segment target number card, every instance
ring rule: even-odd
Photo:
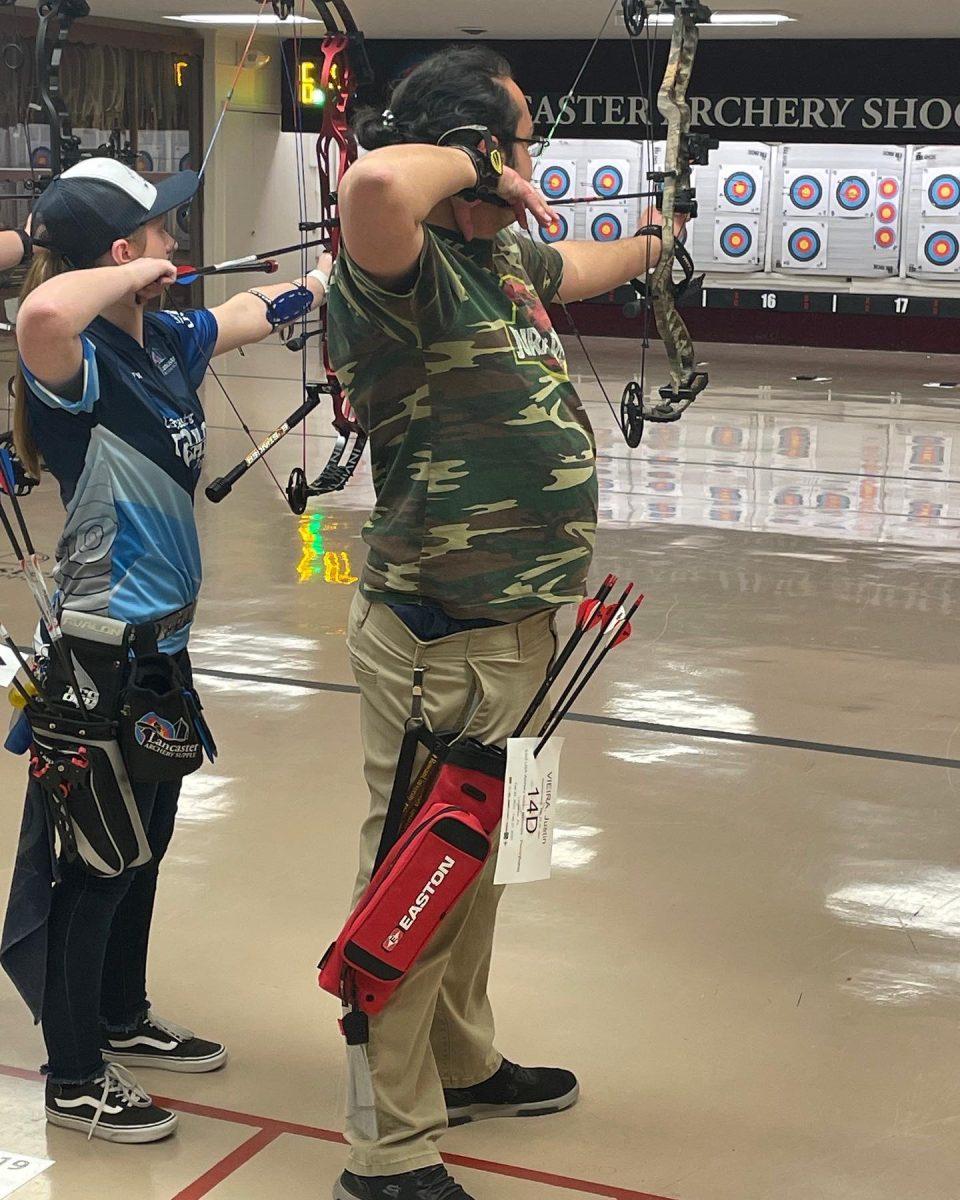
[[[0,1198],[9,1196],[23,1185],[38,1176],[53,1165],[53,1161],[13,1153],[0,1149]]]
[[[556,800],[563,738],[555,736],[548,741],[539,755],[534,757],[539,738],[515,738],[508,741],[503,815],[501,824],[499,853],[495,877],[495,884],[525,883],[548,879],[551,874]]]

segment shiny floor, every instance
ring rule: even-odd
[[[475,1200],[666,1197],[670,1200],[925,1200],[956,1195],[960,1149],[960,575],[960,393],[956,358],[708,346],[714,386],[679,425],[651,428],[640,453],[625,449],[595,385],[581,379],[601,446],[602,526],[595,570],[638,579],[648,597],[634,636],[582,698],[567,734],[555,879],[512,891],[503,906],[493,978],[503,1051],[524,1062],[560,1062],[580,1073],[584,1099],[574,1111],[538,1122],[491,1122],[450,1132],[443,1145]],[[214,1077],[140,1074],[184,1113],[178,1138],[156,1147],[113,1147],[43,1125],[40,1038],[5,980],[0,980],[0,1150],[55,1160],[16,1195],[24,1200],[326,1197],[343,1155],[336,1138],[343,1095],[335,1004],[316,990],[314,962],[340,924],[354,872],[356,829],[365,808],[354,693],[343,642],[346,614],[364,553],[359,533],[371,492],[366,466],[348,490],[292,518],[263,468],[255,469],[220,507],[199,501],[207,578],[194,653],[222,758],[186,785],[179,830],[164,869],[154,943],[152,992],[157,1011],[231,1044],[233,1062]],[[289,355],[270,346],[225,363],[223,380],[252,428],[272,429],[299,400]],[[23,763],[0,759],[0,889],[5,895],[19,811]],[[208,387],[212,478],[250,448],[214,384]],[[24,640],[34,623],[25,587],[8,571],[0,581],[0,617]],[[617,401],[636,347],[597,339],[590,346]],[[27,504],[38,544],[50,551],[58,528],[57,496],[48,482]],[[331,450],[325,417],[312,426],[306,454],[315,469]],[[302,453],[296,434],[270,460],[281,480]]]

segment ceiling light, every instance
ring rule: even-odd
[[[256,24],[288,26],[322,24],[318,19],[293,16],[282,22],[275,14],[262,15],[258,19],[255,13],[239,14],[222,14],[205,13],[201,14],[188,14],[177,16],[168,16],[164,19],[179,22],[206,25],[229,26],[236,25],[250,27]]]
[[[746,27],[756,28],[775,27],[782,24],[795,22],[795,18],[779,13],[760,13],[714,12],[712,19],[708,24],[713,27]],[[674,23],[674,15],[662,13],[651,17],[649,23],[656,27],[672,27]],[[700,28],[709,27],[705,25]]]

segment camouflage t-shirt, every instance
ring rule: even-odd
[[[416,281],[403,295],[386,291],[342,252],[332,278],[328,301],[330,359],[360,423],[369,435],[376,505],[362,534],[370,549],[360,585],[367,599],[400,603],[435,602],[453,617],[509,621],[582,598],[593,551],[598,503],[593,430],[567,373],[564,350],[544,305],[557,294],[564,261],[556,251],[507,230],[491,241],[466,242],[453,232],[428,226]]]

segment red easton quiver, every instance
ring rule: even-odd
[[[490,840],[477,817],[449,804],[430,804],[387,855],[339,936],[320,964],[320,987],[372,1015],[382,1010],[445,916],[481,871],[490,853]]]

